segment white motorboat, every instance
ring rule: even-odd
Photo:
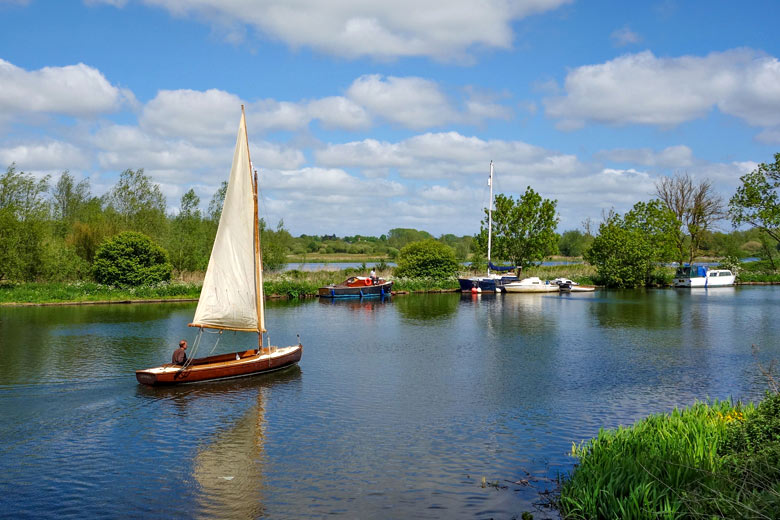
[[[567,278],[560,277],[555,279],[550,282],[552,284],[558,284],[560,292],[591,292],[595,291],[595,287],[591,286],[583,286],[578,283],[571,280]]]
[[[722,269],[710,269],[706,266],[684,266],[677,269],[673,283],[674,287],[697,288],[724,287],[734,285],[736,276],[730,270]]]
[[[561,289],[558,284],[543,281],[537,277],[530,277],[518,281],[505,284],[503,287],[506,292],[517,293],[538,293],[557,292]]]

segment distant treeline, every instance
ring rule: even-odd
[[[40,281],[55,282],[90,279],[96,250],[107,239],[123,231],[136,231],[147,235],[167,251],[175,272],[181,273],[202,271],[206,268],[221,212],[227,182],[215,192],[204,213],[200,208],[201,201],[192,188],[181,197],[178,213],[170,214],[166,211],[166,201],[158,186],[140,169],[123,171],[116,184],[103,196],[93,196],[88,178],[79,182],[66,170],[54,184],[49,177],[38,179],[31,174],[19,171],[12,164],[0,178],[0,281]],[[443,235],[436,237],[425,231],[397,227],[380,236],[290,235],[281,220],[273,229],[261,220],[264,267],[274,271],[286,263],[288,255],[294,255],[296,260],[320,254],[361,254],[394,260],[405,245],[432,238],[451,247],[458,262],[470,261],[478,268],[485,263],[485,247],[472,236]],[[766,236],[756,229],[747,231],[707,232],[697,239],[696,251],[700,256],[723,257],[762,256],[767,250]],[[562,256],[577,257],[587,253],[595,238],[591,222],[587,219],[582,229],[568,230],[557,236],[557,250]]]

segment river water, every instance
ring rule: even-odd
[[[391,301],[339,301],[267,302],[267,322],[273,344],[293,344],[300,333],[305,351],[299,367],[273,375],[164,389],[138,386],[132,371],[168,361],[178,339],[195,337],[188,327],[194,304],[162,304],[0,308],[0,514],[20,518],[316,518],[334,515],[346,518],[513,518],[530,509],[538,519],[555,515],[535,510],[539,490],[551,487],[556,474],[572,469],[571,444],[595,435],[600,427],[612,427],[708,398],[760,399],[765,387],[750,346],[758,345],[760,362],[780,357],[780,287],[741,287],[704,290],[603,291],[564,295],[478,295],[438,294],[396,296]],[[254,344],[254,336],[225,333],[216,348],[227,352]],[[199,348],[206,355],[218,336],[210,334]]]

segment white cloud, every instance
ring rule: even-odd
[[[455,132],[421,134],[397,143],[383,142],[371,139],[340,144],[330,144],[314,153],[320,165],[336,167],[359,167],[371,169],[396,169],[401,176],[408,178],[431,179],[461,177],[465,175],[487,174],[489,161],[494,159],[500,167],[506,184],[513,179],[520,183],[537,176],[553,174],[568,175],[577,172],[580,166],[576,156],[558,153],[518,141],[488,141],[475,137],[468,137]]]
[[[145,131],[162,136],[194,139],[200,141],[207,141],[228,136],[235,135],[242,102],[238,96],[221,90],[213,89],[203,91],[183,90],[160,90],[155,97],[145,105],[139,119],[139,124]]]
[[[704,116],[715,106],[725,113],[741,118],[751,125],[767,126],[780,124],[780,63],[777,58],[766,56],[750,49],[738,49],[725,52],[714,52],[704,57],[686,56],[675,58],[658,58],[649,51],[621,56],[603,64],[579,67],[568,74],[565,83],[565,95],[549,97],[544,100],[548,116],[559,119],[559,129],[573,129],[581,127],[588,121],[615,125],[636,124],[672,126]]]
[[[80,117],[90,117],[118,110],[124,102],[133,102],[134,98],[131,92],[112,86],[99,70],[81,63],[62,67],[46,67],[33,71],[26,71],[0,58],[0,117],[28,113],[49,113]]]
[[[756,138],[759,142],[767,144],[780,144],[780,127],[775,127],[773,128],[768,128],[763,131],[756,136]]]
[[[312,101],[307,105],[308,113],[311,118],[320,120],[325,128],[338,128],[350,130],[355,130],[367,128],[371,125],[371,118],[363,107],[346,98],[338,96],[334,96]]]
[[[600,152],[598,156],[611,161],[626,163],[632,163],[650,167],[670,168],[670,169],[690,167],[693,163],[693,152],[689,147],[682,145],[668,147],[658,152],[649,148],[633,149],[617,149]]]
[[[192,15],[208,21],[234,41],[247,25],[270,38],[281,41],[294,48],[310,47],[321,52],[352,58],[363,56],[390,58],[406,56],[427,56],[443,59],[461,58],[473,47],[510,48],[514,36],[511,24],[523,18],[555,9],[572,0],[487,0],[477,5],[469,0],[431,1],[398,0],[394,2],[367,2],[360,0],[343,0],[339,2],[321,2],[314,0],[202,0],[196,2],[185,2],[181,0],[144,0],[148,4],[163,7],[178,16]],[[121,4],[123,0],[102,0],[106,3]]]
[[[87,168],[90,164],[90,160],[88,154],[72,144],[58,141],[49,141],[41,143],[29,143],[0,148],[0,164],[7,165],[15,163],[20,170],[58,170],[58,171]]]
[[[626,46],[639,43],[642,39],[640,35],[631,30],[628,26],[625,26],[612,32],[610,36],[615,46],[620,47]]]
[[[387,77],[386,79],[379,75],[365,75],[354,81],[346,93],[349,98],[390,122],[417,129],[441,125],[457,120],[459,116],[435,82],[418,77]]]

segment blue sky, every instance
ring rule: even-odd
[[[557,199],[561,230],[579,228],[586,217],[598,222],[604,210],[624,211],[638,201],[651,199],[657,177],[684,173],[710,180],[726,200],[732,195],[741,176],[780,152],[780,40],[776,27],[780,9],[778,1],[655,1],[641,2],[565,0],[397,1],[393,2],[285,0],[0,0],[0,164],[54,179],[67,169],[78,179],[89,178],[94,195],[109,190],[122,170],[142,168],[159,184],[173,213],[183,193],[193,187],[205,206],[228,173],[241,105],[245,103],[253,163],[261,172],[261,214],[274,225],[281,218],[292,234],[381,234],[399,226],[460,235],[476,233],[488,196],[486,180],[490,160],[495,161],[496,190],[518,197],[529,185],[545,197]]]

